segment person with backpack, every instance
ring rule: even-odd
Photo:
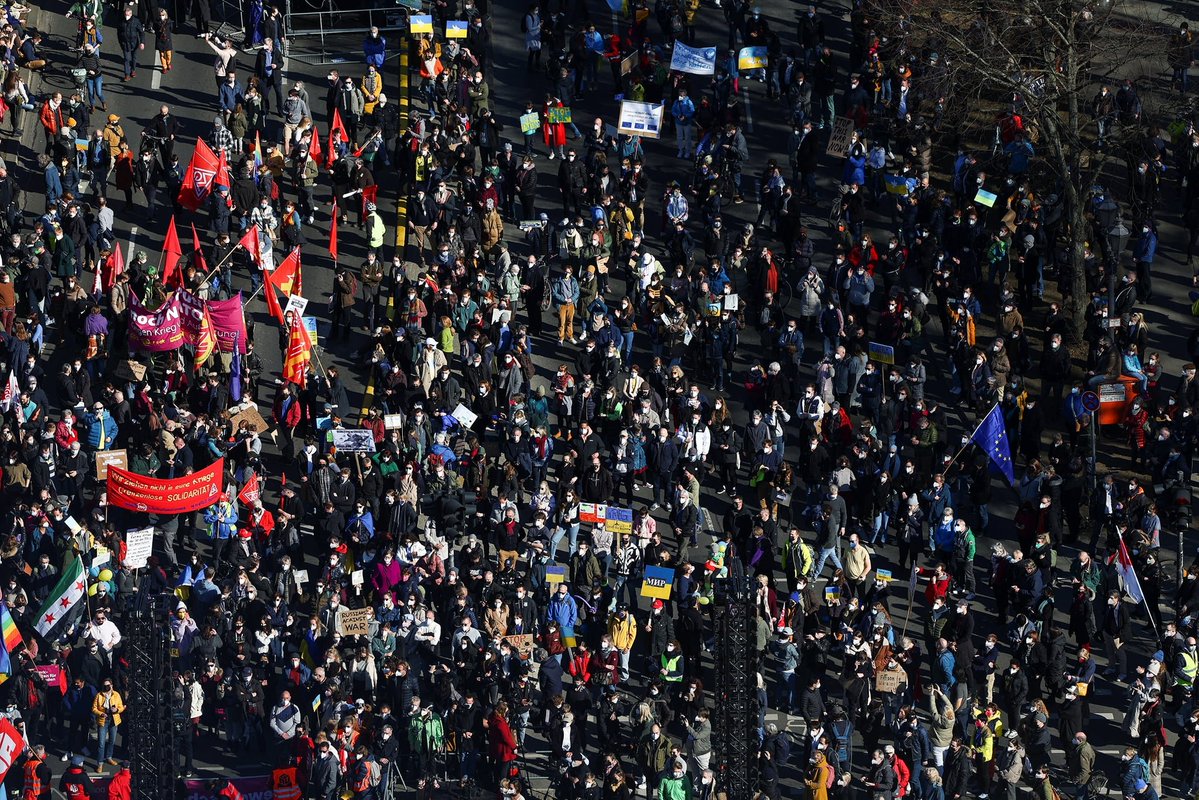
[[[375,800],[381,779],[381,769],[379,764],[371,754],[369,748],[363,744],[359,744],[355,749],[355,759],[352,766],[349,770],[348,781],[354,800]]]
[[[1006,735],[1007,747],[996,760],[996,768],[995,779],[990,796],[999,800],[1017,800],[1017,788],[1025,771],[1025,763],[1028,759],[1019,736],[1014,730],[1009,730]],[[1031,771],[1031,763],[1029,763],[1029,771]]]
[[[826,758],[824,752],[816,751],[810,756],[805,785],[808,790],[810,800],[829,800],[829,791],[835,783],[836,771]]]

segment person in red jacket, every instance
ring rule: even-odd
[[[208,782],[208,788],[216,797],[223,798],[227,800],[244,800],[243,796],[237,788],[226,778],[216,778]]]
[[[511,763],[518,758],[518,748],[516,739],[507,718],[509,708],[506,701],[501,700],[497,704],[493,712],[485,721],[488,738],[488,751],[495,773],[497,783],[508,776]]]
[[[888,744],[884,749],[884,759],[889,762],[896,775],[898,789],[896,794],[896,798],[904,798],[907,792],[911,776],[911,772],[909,766],[900,758],[896,754],[895,746]]]
[[[128,762],[122,762],[118,771],[114,776],[109,784],[107,796],[108,800],[132,800],[131,781],[131,774]]]

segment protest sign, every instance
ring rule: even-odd
[[[640,596],[665,600],[669,599],[673,584],[674,570],[666,567],[646,566],[644,570],[644,577]]]
[[[126,547],[125,566],[131,569],[140,569],[146,566],[153,547],[154,528],[144,528],[142,529],[134,529],[126,531]]]
[[[849,148],[852,143],[852,137],[855,127],[854,121],[847,117],[837,117],[834,121],[833,128],[826,151],[830,155],[841,159],[848,155]]]
[[[341,635],[348,636],[367,635],[369,631],[369,624],[371,620],[372,609],[368,607],[343,611],[341,617]]]
[[[372,453],[376,452],[374,436],[371,431],[364,429],[333,429],[331,433],[333,446],[340,452],[361,452]]]
[[[540,116],[535,112],[531,112],[520,116],[519,120],[521,130],[523,134],[535,134],[540,127]]]
[[[764,46],[758,46],[754,47],[746,47],[741,49],[738,54],[738,68],[742,70],[766,69],[768,61],[768,49]]]
[[[124,468],[128,468],[127,450],[112,450],[96,452],[94,457],[96,476],[98,480],[106,480],[109,467],[113,466]]]
[[[717,52],[717,47],[707,47],[701,48],[691,47],[681,42],[676,40],[672,53],[670,65],[671,70],[690,74],[703,75],[711,75],[715,72]]]
[[[621,133],[655,139],[659,138],[661,133],[663,110],[663,105],[634,101],[622,101],[619,114],[617,129]]]

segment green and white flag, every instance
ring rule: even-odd
[[[74,619],[78,610],[83,606],[87,590],[87,584],[81,560],[76,555],[63,571],[60,577],[37,616],[35,628],[44,637],[53,638],[52,633],[62,629]]]

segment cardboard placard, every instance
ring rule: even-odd
[[[847,117],[836,117],[826,151],[829,155],[839,158],[843,158],[847,156],[849,148],[852,143],[852,137],[855,127],[854,121]]]
[[[249,403],[228,416],[235,432],[239,427],[242,421],[249,422],[254,425],[259,433],[266,433],[269,429],[269,425],[255,404]]]
[[[372,609],[368,606],[362,608],[343,611],[341,616],[340,633],[344,636],[368,635],[369,631],[369,626],[371,619]]]
[[[139,382],[143,380],[147,372],[147,366],[131,359],[126,359],[119,364],[115,372],[115,376],[131,382]]]
[[[128,461],[127,450],[116,450],[100,451],[95,453],[95,466],[96,476],[98,480],[106,480],[108,473],[108,467],[115,466],[122,469],[128,469]]]
[[[644,577],[640,596],[665,600],[669,599],[673,585],[674,570],[669,568],[652,566],[645,566],[644,571]]]
[[[892,693],[896,691],[907,682],[906,678],[906,674],[903,669],[884,669],[876,674],[876,691]]]
[[[622,58],[620,66],[620,73],[622,76],[631,73],[636,68],[639,58],[639,51],[635,51]]]
[[[126,531],[126,549],[125,566],[130,569],[140,569],[145,567],[152,552],[153,546],[154,528],[144,528],[142,529],[134,529]]]
[[[534,647],[534,638],[532,634],[524,634],[520,635],[509,635],[502,637],[501,642],[509,644],[517,653],[522,660],[529,660],[532,655]]]

